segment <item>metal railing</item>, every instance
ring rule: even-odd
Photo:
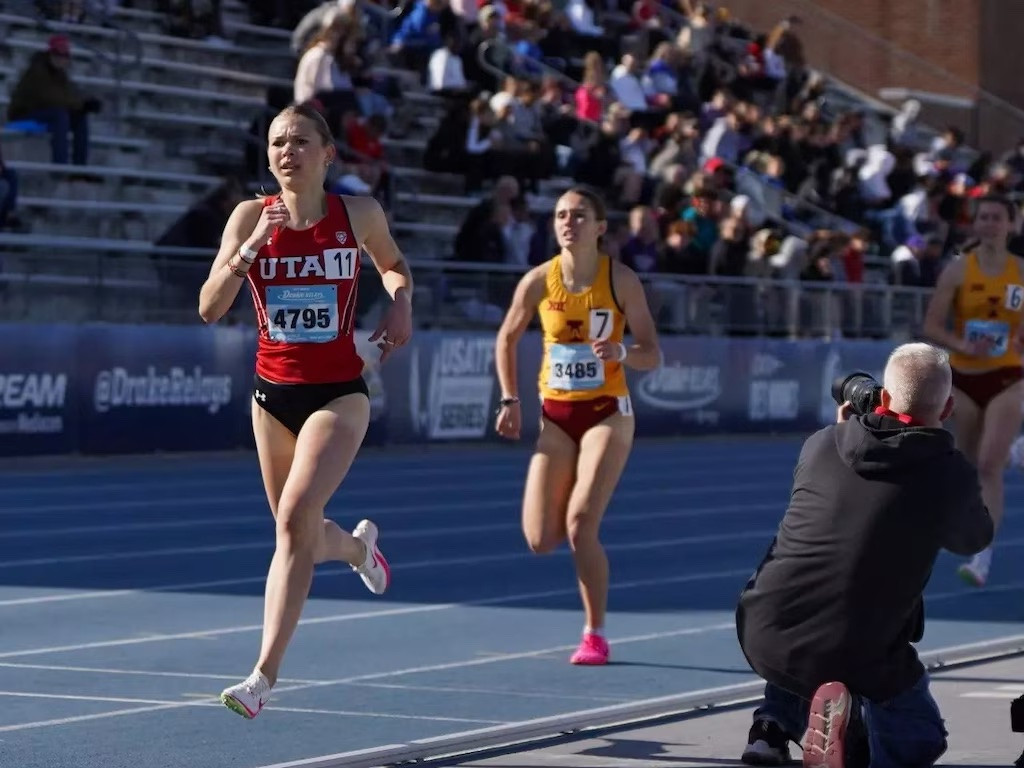
[[[523,76],[522,72],[517,71],[511,66],[519,59],[523,59],[529,62],[534,76],[539,71],[542,76],[549,76],[574,89],[581,84],[572,78],[565,74],[563,70],[547,61],[525,56],[515,53],[505,41],[500,39],[490,39],[482,42],[477,48],[476,54],[478,62],[482,68],[500,81],[508,76]]]
[[[500,81],[509,75],[522,76],[522,74],[508,68],[518,59],[526,59],[534,70],[538,70],[544,75],[551,76],[574,90],[581,86],[580,82],[570,77],[559,69],[543,61],[530,57],[524,57],[514,53],[507,43],[501,40],[486,40],[477,47],[477,58],[481,68],[493,75]],[[595,139],[601,128],[600,123],[589,119],[572,115],[584,140]]]
[[[920,329],[931,290],[878,283],[852,284],[674,274],[642,274],[649,304],[661,332],[668,334],[745,335],[787,338],[865,337],[888,338],[913,337]],[[198,294],[215,253],[205,250],[151,246],[126,249],[121,253],[65,256],[48,251],[41,260],[39,247],[0,253],[0,322],[41,322],[197,323]],[[416,287],[413,312],[418,327],[497,329],[525,268],[511,265],[420,260],[410,256]],[[386,297],[375,269],[367,260],[360,275],[359,321],[374,323]],[[224,323],[251,323],[253,318],[248,292],[243,289]]]

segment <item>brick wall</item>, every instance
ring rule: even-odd
[[[713,0],[713,4],[728,8],[734,16],[764,33],[784,17],[795,14],[804,20],[799,32],[810,64],[877,99],[882,88],[898,87],[926,91],[973,103],[978,96],[976,88],[984,91],[974,109],[955,104],[925,106],[920,117],[931,125],[955,124],[964,130],[971,145],[1001,153],[1024,136],[1024,79],[1020,78],[1021,32],[1024,27],[1024,3],[1004,0]]]
[[[874,96],[884,87],[906,87],[968,98],[980,75],[979,42],[979,14],[983,0],[722,0],[714,4],[728,8],[732,14],[760,31],[767,31],[779,20],[790,14],[800,15],[804,22],[800,32],[810,64]]]

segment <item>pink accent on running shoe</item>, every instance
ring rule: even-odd
[[[811,703],[807,730],[804,742],[803,757],[803,768],[844,768],[845,754],[845,738],[853,707],[853,699],[847,687],[842,682],[830,682],[822,685],[816,690]]]
[[[602,665],[608,663],[610,654],[609,645],[603,636],[592,633],[585,633],[579,646],[570,659],[570,663],[580,665]]]
[[[390,586],[391,580],[391,573],[389,563],[379,549],[375,545],[372,556],[380,567],[384,570],[386,578],[385,585],[385,590]]]

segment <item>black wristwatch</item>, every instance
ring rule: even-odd
[[[518,397],[508,397],[506,398],[502,398],[499,402],[499,412],[501,407],[507,407],[519,402],[520,402]]]

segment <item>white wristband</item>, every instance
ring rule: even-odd
[[[242,245],[238,250],[237,255],[244,261],[249,264],[253,264],[258,255],[258,251],[254,251]]]
[[[619,354],[616,359],[619,363],[625,360],[628,354],[628,351],[625,345],[621,343],[618,344],[619,350]]]

